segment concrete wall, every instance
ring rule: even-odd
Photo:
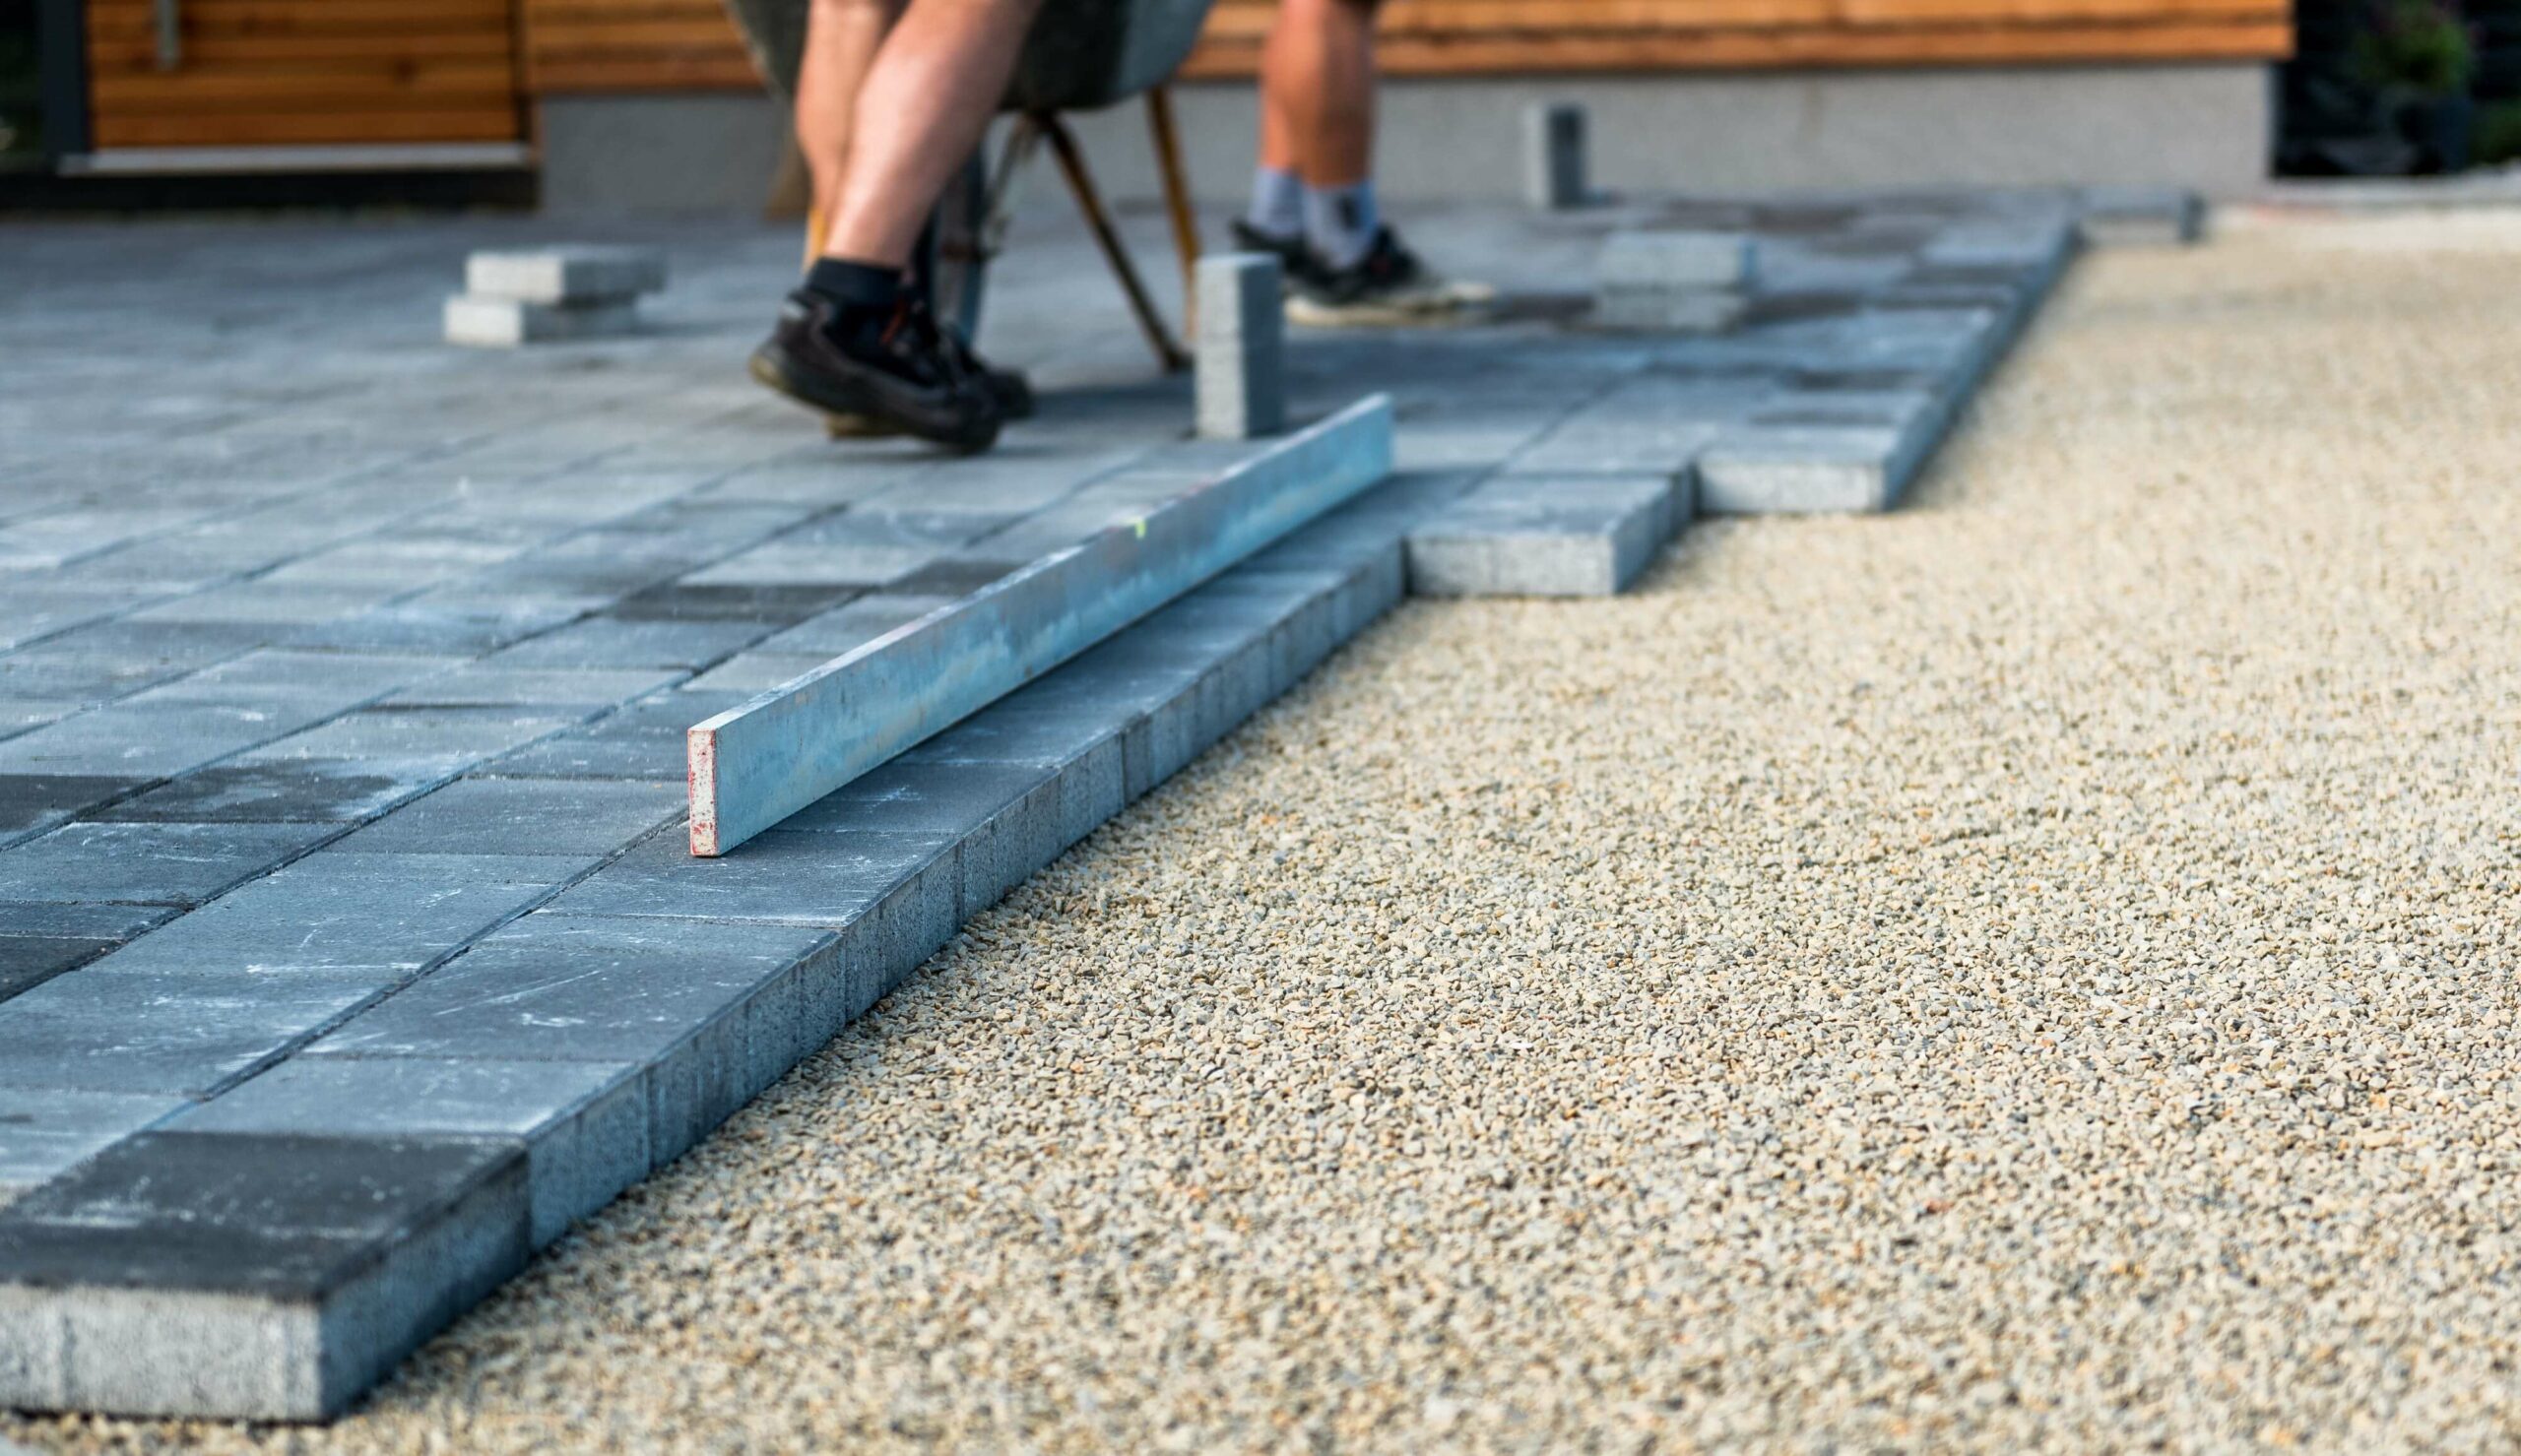
[[[557,96],[541,103],[539,119],[543,207],[549,212],[760,211],[777,165],[787,125],[784,110],[765,95],[742,92]]]
[[[1520,109],[1531,100],[1578,100],[1590,110],[1592,182],[1605,190],[1735,192],[1853,186],[2085,184],[2180,184],[2219,198],[2250,193],[2266,178],[2272,122],[2266,67],[2251,64],[1394,80],[1385,86],[1378,167],[1380,187],[1398,200],[1519,197]],[[553,209],[759,206],[777,158],[777,120],[767,99],[716,95],[556,98],[544,104],[545,195]],[[1250,85],[1206,83],[1180,88],[1177,98],[1194,186],[1204,199],[1230,203],[1248,187],[1256,118]],[[1142,109],[1132,102],[1077,121],[1105,191],[1123,202],[1154,196],[1155,179]]]

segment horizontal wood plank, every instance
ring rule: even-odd
[[[382,64],[321,68],[312,71],[186,68],[141,75],[109,74],[92,78],[92,96],[100,109],[137,103],[161,110],[187,104],[233,108],[269,105],[276,109],[296,109],[299,102],[324,102],[360,110],[380,105],[403,110],[403,102],[434,95],[504,96],[513,94],[511,70],[502,58],[491,62],[401,60]]]
[[[2164,21],[2075,22],[2033,25],[1838,25],[1825,28],[1551,27],[1522,30],[1464,30],[1393,26],[1379,40],[1378,60],[1392,75],[1470,75],[2030,63],[2274,59],[2291,53],[2291,18],[2246,12]],[[1222,79],[1253,75],[1265,26],[1242,29],[1230,24],[1213,28],[1184,69],[1190,79]]]
[[[178,13],[186,31],[213,33],[338,33],[364,32],[406,33],[460,29],[507,30],[511,13],[508,0],[184,0]],[[152,0],[89,0],[85,18],[90,35],[154,33],[156,7]]]
[[[512,0],[181,0],[176,63],[162,69],[155,0],[87,0],[90,101],[97,145],[104,147],[238,146],[511,141],[524,137]]]
[[[524,62],[527,88],[537,94],[701,90],[758,88],[759,80],[721,0],[519,0],[525,40]]]
[[[287,73],[304,71],[347,73],[420,64],[406,37],[371,33],[339,35],[187,36],[182,45],[182,70],[194,72]],[[473,32],[431,36],[425,50],[429,62],[487,62],[508,69],[513,45],[506,33]],[[155,37],[92,39],[88,57],[91,74],[139,73],[160,75]]]
[[[1391,0],[1381,16],[1381,64],[1393,75],[1440,75],[2281,58],[2292,46],[2290,0]],[[752,86],[753,73],[718,0],[521,0],[529,90],[542,93]],[[1249,76],[1275,10],[1272,0],[1221,0],[1186,75],[1212,79]]]
[[[602,53],[556,54],[536,57],[528,71],[528,88],[537,95],[592,94],[620,92],[757,91],[762,84],[747,55],[739,47],[730,51],[688,56],[626,56]]]
[[[167,115],[99,114],[95,121],[97,145],[101,148],[335,145],[516,140],[519,130],[515,107],[511,106],[436,111],[291,112]]]

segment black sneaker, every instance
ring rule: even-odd
[[[1031,418],[1036,413],[1036,400],[1026,375],[1020,370],[994,367],[983,361],[956,330],[943,330],[949,350],[966,371],[981,378],[997,402],[1004,419],[1019,420]]]
[[[967,371],[977,375],[997,401],[1003,419],[1010,421],[1031,418],[1036,411],[1036,398],[1023,371],[994,367],[979,358],[952,329],[942,331],[951,351]],[[865,414],[848,414],[825,411],[826,433],[833,438],[870,438],[897,436],[905,431],[887,420]]]
[[[759,382],[832,417],[867,417],[960,452],[977,453],[995,443],[1004,412],[985,378],[965,366],[968,352],[951,344],[923,305],[908,299],[885,313],[849,309],[820,294],[802,288],[790,293],[771,336],[750,355],[749,370]]]
[[[1486,284],[1450,280],[1426,265],[1388,226],[1378,230],[1366,254],[1346,268],[1332,268],[1315,255],[1306,274],[1289,270],[1290,295],[1286,312],[1291,322],[1322,327],[1405,325],[1450,321],[1494,302],[1497,289]]]
[[[1237,219],[1231,222],[1231,233],[1239,251],[1273,255],[1280,261],[1284,280],[1292,287],[1302,281],[1308,285],[1318,282],[1326,272],[1301,233],[1291,236],[1280,236],[1254,226],[1247,220]]]

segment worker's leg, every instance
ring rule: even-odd
[[[921,229],[943,187],[979,144],[1005,89],[1039,0],[914,0],[880,49],[859,95],[852,139],[824,250],[826,257],[900,270],[907,266]]]
[[[1262,50],[1260,158],[1252,208],[1245,221],[1257,230],[1290,241],[1305,230],[1305,190],[1348,191],[1371,181],[1374,117],[1373,0],[1283,0]]]
[[[902,12],[902,0],[811,0],[805,49],[797,81],[794,113],[796,139],[812,183],[812,252],[818,252],[838,196],[859,95],[883,39]]]
[[[1366,180],[1371,175],[1375,117],[1374,31],[1377,0],[1284,0],[1263,50],[1262,83],[1268,110],[1280,118],[1280,135],[1273,139],[1264,133],[1263,163],[1289,166],[1310,187],[1340,187]]]
[[[1239,245],[1277,253],[1291,285],[1290,315],[1309,323],[1391,323],[1453,314],[1493,297],[1493,288],[1443,279],[1403,246],[1382,219],[1372,176],[1377,85],[1374,51],[1375,0],[1282,0],[1262,55],[1260,148],[1251,209],[1235,227]]]
[[[761,381],[830,415],[872,418],[955,448],[980,449],[993,442],[1006,410],[992,392],[988,373],[963,343],[943,333],[904,284],[919,234],[944,186],[977,146],[1005,88],[1039,0],[912,0],[877,49],[857,92],[824,248],[751,363]]]
[[[813,0],[796,93],[796,136],[813,186],[806,261],[809,265],[820,256],[838,199],[859,95],[882,40],[900,17],[905,0]],[[1034,401],[1028,380],[1017,370],[989,370],[990,383],[1010,419],[1031,414]],[[890,423],[861,415],[831,416],[835,436],[856,437],[896,433]],[[933,278],[912,279],[922,303],[934,306]]]

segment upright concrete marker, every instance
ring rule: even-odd
[[[1208,439],[1246,439],[1277,433],[1284,425],[1283,354],[1284,321],[1282,269],[1278,259],[1264,254],[1237,253],[1203,257],[1196,267],[1197,335],[1195,348],[1196,433]]]
[[[1389,475],[1392,460],[1392,414],[1390,397],[1377,394],[1299,433],[1197,489],[1047,557],[688,730],[691,854],[710,857],[724,853],[1102,640]]]
[[[1588,186],[1586,150],[1587,126],[1585,108],[1573,102],[1529,104],[1523,113],[1524,188],[1527,203],[1537,211],[1557,211],[1583,207],[1587,200]]]

